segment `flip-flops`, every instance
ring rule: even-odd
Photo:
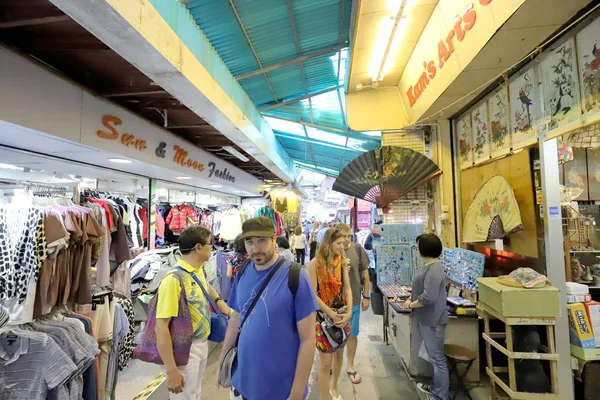
[[[342,396],[341,395],[336,398],[336,396],[335,398],[331,391],[329,393],[333,400],[343,400]]]
[[[353,384],[359,384],[362,382],[362,378],[360,376],[357,378],[358,373],[357,371],[351,372],[347,371],[347,375],[348,375],[350,379]]]

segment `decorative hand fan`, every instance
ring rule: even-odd
[[[560,184],[561,200],[561,204],[564,205],[568,205],[575,199],[576,199],[583,193],[584,189],[580,187],[568,187],[561,185]]]
[[[504,177],[497,175],[488,180],[477,192],[466,213],[463,224],[464,229],[463,236],[463,241],[468,243],[479,242],[484,242],[505,237],[505,236],[523,229],[519,208],[512,189]]]
[[[352,196],[358,197],[376,204],[380,209],[395,200],[429,181],[442,173],[439,167],[430,159],[424,155],[408,148],[392,146],[385,146],[368,152],[356,158],[340,173],[333,186],[333,190]]]

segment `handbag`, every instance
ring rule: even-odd
[[[169,330],[171,334],[175,362],[177,366],[187,365],[189,358],[194,333],[192,325],[192,320],[188,305],[186,294],[181,275],[176,272],[171,272],[178,277],[181,290],[179,304],[179,311],[177,316],[172,318],[169,325]],[[156,324],[156,311],[159,295],[157,291],[149,306],[147,323],[143,338],[141,342],[134,350],[133,357],[146,362],[162,365],[164,364],[157,348],[155,328]]]
[[[352,324],[348,323],[342,328],[336,327],[330,317],[320,310],[317,313],[316,336],[316,346],[319,351],[323,353],[332,353],[336,352],[345,346],[348,340]],[[344,306],[340,308],[333,308],[333,311],[339,314],[343,314],[347,312],[347,307]]]
[[[272,278],[284,262],[286,260],[280,257],[279,261],[266,278],[261,288],[255,296],[241,323],[236,337],[235,344],[226,351],[220,363],[218,381],[220,386],[224,388],[232,388],[232,378],[233,366],[237,358],[239,340],[242,328],[256,305],[260,299],[262,294]]]
[[[228,318],[223,314],[219,310],[207,291],[204,287],[201,282],[195,274],[191,273],[192,278],[196,281],[197,285],[201,288],[205,296],[208,301],[214,312],[211,312],[210,329],[210,334],[208,340],[213,342],[220,343],[224,341],[227,329],[228,323]],[[178,266],[174,268],[182,271],[187,272],[186,270]]]

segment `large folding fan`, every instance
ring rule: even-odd
[[[480,188],[473,199],[466,213],[463,224],[463,242],[469,243],[480,242],[484,242],[496,239],[500,239],[510,234],[523,229],[522,221],[520,215],[520,210],[512,189],[504,177],[497,175],[490,179],[483,185]]]
[[[442,173],[439,167],[430,159],[424,155],[408,148],[392,146],[384,146],[378,149],[372,150],[356,158],[340,173],[333,186],[333,190],[352,196],[376,203],[378,207],[385,207],[393,201],[422,185]]]

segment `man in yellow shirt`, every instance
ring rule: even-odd
[[[231,315],[231,310],[210,285],[206,282],[203,269],[204,263],[209,260],[212,251],[211,232],[206,228],[199,226],[193,226],[185,229],[181,234],[179,240],[180,251],[182,255],[176,265],[186,270],[178,272],[182,279],[191,316],[194,335],[188,365],[177,367],[174,357],[172,340],[169,328],[170,319],[178,316],[181,290],[178,276],[172,273],[168,274],[161,283],[158,292],[158,299],[156,311],[156,326],[155,330],[158,350],[163,362],[167,377],[168,388],[171,393],[170,399],[185,400],[200,400],[202,380],[206,365],[208,354],[208,346],[207,339],[210,334],[210,325],[211,313],[209,303],[201,289],[192,275],[196,277],[205,288],[221,312],[226,315]]]

